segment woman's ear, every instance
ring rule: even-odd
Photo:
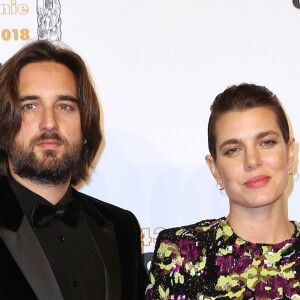
[[[291,138],[288,143],[287,146],[287,159],[288,167],[289,169],[293,168],[294,156],[295,154],[294,153],[295,139],[293,138]]]
[[[221,176],[218,168],[214,159],[211,155],[206,155],[205,159],[208,166],[210,170],[218,185],[220,185],[221,188],[224,188],[223,184],[223,180]]]

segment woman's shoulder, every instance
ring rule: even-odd
[[[299,244],[300,240],[300,222],[298,221],[290,221],[294,224],[295,228],[295,232],[293,236],[298,242]]]
[[[200,221],[196,223],[182,226],[165,229],[160,232],[158,238],[158,240],[163,240],[176,241],[182,238],[186,238],[190,240],[199,238],[199,235],[209,235],[213,233],[216,233],[221,226],[226,222],[226,217],[221,217],[223,218],[215,219],[208,219]]]
[[[300,222],[298,221],[292,221],[292,222],[296,228],[296,230],[299,234],[300,232]]]

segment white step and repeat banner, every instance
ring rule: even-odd
[[[102,117],[105,139],[102,152],[89,182],[79,188],[84,192],[103,200],[130,210],[135,213],[141,225],[143,236],[143,246],[146,263],[151,257],[158,232],[163,228],[193,223],[202,219],[224,216],[228,214],[228,201],[225,195],[220,194],[204,160],[207,153],[207,126],[210,105],[217,94],[233,83],[249,82],[267,86],[280,98],[289,116],[299,152],[300,120],[300,0],[292,0],[102,0],[79,1],[63,0],[0,0],[0,63],[2,63],[29,40],[46,38],[66,43],[84,58],[93,77],[103,110]],[[296,175],[289,185],[289,196],[290,219],[300,220],[300,187],[299,180]]]

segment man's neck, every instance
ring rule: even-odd
[[[54,205],[58,203],[60,199],[64,196],[68,188],[70,183],[70,178],[67,182],[59,184],[53,185],[40,183],[24,178],[23,178],[12,172],[11,173],[12,177],[19,183],[28,189],[35,193],[39,195],[49,202]]]

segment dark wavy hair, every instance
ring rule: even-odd
[[[210,153],[215,161],[217,159],[216,148],[216,136],[215,129],[216,123],[220,116],[227,112],[234,111],[241,111],[257,107],[269,107],[275,114],[285,142],[288,143],[290,136],[288,121],[285,113],[276,95],[274,94],[264,86],[259,86],[254,84],[242,83],[243,84],[230,86],[217,96],[212,104],[210,109],[211,113],[208,124],[208,145]]]
[[[49,41],[42,40],[31,42],[22,48],[0,67],[0,167],[0,175],[8,176],[9,172],[8,167],[8,157],[7,153],[11,145],[20,129],[22,120],[22,116],[18,90],[20,70],[25,66],[31,63],[48,61],[63,64],[73,72],[75,79],[80,113],[82,134],[86,142],[83,147],[78,167],[71,173],[71,184],[76,184],[87,178],[89,169],[94,158],[99,148],[102,138],[100,127],[100,112],[99,103],[92,80],[85,64],[81,57],[69,48],[49,42]]]

